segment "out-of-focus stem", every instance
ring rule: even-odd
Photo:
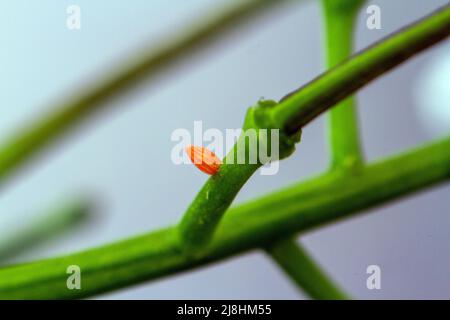
[[[31,250],[35,245],[51,239],[62,234],[68,230],[78,226],[90,219],[93,207],[93,202],[85,198],[78,198],[57,205],[43,213],[35,216],[26,221],[22,221],[18,228],[14,228],[13,232],[6,230],[1,232],[0,243],[0,261],[6,260],[22,252]]]
[[[176,35],[167,37],[167,41],[152,46],[137,54],[133,58],[123,65],[115,65],[113,69],[119,71],[105,72],[104,78],[96,83],[90,84],[77,93],[73,93],[66,101],[47,107],[47,113],[40,116],[35,120],[21,127],[19,131],[0,144],[0,188],[11,174],[22,166],[27,161],[82,120],[103,107],[111,106],[107,103],[134,88],[144,79],[149,79],[158,75],[172,65],[207,45],[217,41],[228,31],[235,29],[237,25],[248,20],[258,12],[270,9],[274,6],[288,1],[286,0],[243,0],[224,7],[217,12],[210,13],[193,20],[193,26],[186,28],[179,28]]]
[[[313,259],[304,248],[292,239],[285,239],[268,246],[266,250],[274,260],[297,285],[309,296],[314,299],[329,300],[343,300],[349,298],[329,277]]]
[[[354,97],[348,97],[329,111],[329,139],[330,143],[332,160],[331,161],[333,169],[341,169],[352,168],[362,164],[363,160],[359,137],[356,105]],[[353,47],[354,25],[360,8],[366,0],[322,0],[323,7],[326,39],[326,57],[328,69],[333,67],[349,57],[351,55]]]

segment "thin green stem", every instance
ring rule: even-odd
[[[48,107],[49,112],[23,127],[9,139],[0,144],[0,187],[7,178],[46,146],[65,133],[79,122],[93,113],[107,106],[111,106],[109,102],[132,89],[143,80],[155,78],[172,65],[200,49],[219,40],[227,31],[234,30],[236,26],[252,17],[257,13],[288,1],[256,0],[237,1],[233,6],[225,6],[218,14],[210,13],[193,20],[195,25],[188,29],[178,28],[176,36],[166,38],[175,40],[165,41],[157,47],[153,45],[139,53],[127,64],[114,68],[120,71],[105,75],[98,84],[87,86],[77,93],[73,93],[67,101]]]
[[[309,296],[314,299],[329,300],[344,300],[349,298],[337,285],[332,282],[328,276],[313,259],[303,247],[298,244],[294,239],[285,239],[268,246],[266,250],[274,260],[297,285]]]
[[[350,168],[363,164],[363,157],[360,144],[357,117],[356,105],[354,97],[349,97],[341,102],[329,111],[329,138],[330,142],[332,159],[331,163],[333,169]],[[326,58],[328,68],[332,68],[350,56],[353,50],[353,39],[355,22],[360,8],[366,0],[330,0],[322,0],[324,15],[326,42]]]
[[[0,298],[14,299],[27,298],[75,298],[86,297],[190,269],[255,248],[261,248],[285,237],[330,223],[375,206],[450,179],[450,138],[438,142],[365,167],[359,175],[349,177],[339,172],[331,172],[230,209],[219,226],[211,244],[200,256],[187,256],[179,247],[178,226],[169,228],[94,249],[65,256],[0,269]],[[82,290],[68,290],[66,286],[66,267],[73,264],[80,266],[82,273]]]
[[[450,4],[446,6],[416,23],[381,41],[335,67],[303,87],[283,98],[281,103],[271,111],[272,121],[275,127],[282,128],[288,133],[294,133],[335,104],[346,98],[365,85],[379,76],[387,72],[416,54],[445,39],[450,35]]]

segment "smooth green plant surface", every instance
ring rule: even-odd
[[[249,109],[255,111],[245,122],[251,128],[277,128],[287,145],[285,157],[292,152],[302,127],[326,110],[341,102],[330,114],[330,127],[332,158],[332,169],[325,174],[233,208],[229,208],[236,194],[258,167],[249,165],[225,165],[219,170],[220,176],[210,178],[188,209],[179,225],[113,244],[75,254],[18,265],[8,266],[0,269],[0,298],[14,299],[25,298],[76,298],[85,297],[186,270],[248,250],[259,248],[265,249],[290,277],[313,298],[342,299],[348,297],[325,274],[302,248],[289,238],[300,232],[314,228],[446,180],[450,179],[450,139],[445,139],[377,163],[365,165],[359,144],[354,101],[347,98],[367,83],[418,53],[447,37],[450,32],[450,7],[446,7],[347,60],[285,98],[279,104],[259,105]],[[24,134],[14,137],[0,149],[0,182],[32,155],[79,120],[79,114],[69,112],[62,118],[53,115],[33,125]],[[351,53],[351,31],[360,0],[323,1],[327,34],[327,58],[330,68],[344,59]],[[94,89],[88,96],[97,98],[83,100],[82,106],[92,109],[106,102],[102,99],[118,94],[136,82],[136,77],[127,78],[127,71],[117,76],[122,81],[120,86],[105,85]],[[66,286],[66,267],[74,264],[80,266],[82,273],[82,290],[68,290]],[[246,13],[265,5],[269,1],[250,1]],[[176,58],[168,52],[161,61],[167,64]],[[173,47],[191,46],[191,42],[181,41]],[[156,71],[145,67],[142,73],[136,70],[139,75]],[[211,39],[211,34],[201,28],[200,33]],[[343,11],[338,2],[352,10]],[[336,41],[342,37],[343,45]],[[236,9],[229,12],[242,12]]]

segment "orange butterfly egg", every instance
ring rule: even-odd
[[[216,174],[219,169],[222,162],[213,152],[208,149],[204,147],[195,146],[191,145],[188,145],[185,150],[189,157],[196,167],[200,169],[203,172],[207,174],[212,175]]]

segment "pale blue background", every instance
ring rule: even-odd
[[[83,193],[95,195],[102,203],[99,222],[72,232],[54,242],[44,244],[14,259],[20,261],[72,252],[127,237],[176,222],[206,178],[191,166],[173,166],[170,160],[170,133],[177,128],[192,129],[194,120],[204,120],[204,127],[239,128],[247,107],[262,97],[278,99],[323,71],[320,11],[316,1],[299,1],[296,5],[283,6],[251,22],[207,50],[170,70],[159,82],[147,82],[136,92],[116,102],[117,108],[101,114],[86,123],[60,145],[52,149],[15,177],[0,193],[0,235],[22,224],[55,201]],[[176,34],[192,18],[218,5],[216,0],[55,1],[0,0],[0,7],[0,62],[0,134],[2,138],[24,123],[44,111],[45,107],[110,69],[141,46],[155,44],[166,35]],[[450,298],[450,187],[446,185],[368,212],[364,215],[303,235],[303,241],[320,263],[349,293],[358,298]],[[416,58],[368,86],[359,94],[362,134],[367,156],[371,161],[430,140],[443,132],[448,121],[440,124],[443,129],[431,132],[418,117],[423,85],[417,80],[437,57],[449,57],[450,48],[441,45]],[[150,299],[183,298],[303,298],[265,254],[254,252],[207,268],[122,290],[101,297]],[[325,170],[328,162],[323,116],[304,130],[303,141],[295,155],[282,163],[279,174],[275,176],[254,176],[238,196],[239,202]],[[365,26],[365,15],[361,14],[357,37],[357,47],[362,48],[446,3],[446,0],[375,0],[382,10],[382,29],[370,31]],[[66,27],[66,7],[77,3],[82,9],[82,30],[70,32]],[[366,266],[376,264],[382,268],[382,289],[378,291],[366,289]],[[449,99],[441,99],[442,107],[449,108]]]

